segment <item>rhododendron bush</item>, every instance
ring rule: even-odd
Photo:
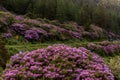
[[[4,72],[3,77],[4,80],[114,80],[114,77],[111,71],[101,58],[95,54],[84,48],[83,47],[75,48],[70,47],[63,44],[59,44],[59,45],[48,46],[47,48],[40,49],[32,51],[33,52],[19,53],[11,57],[10,61],[7,65],[7,67]]]
[[[118,55],[117,54],[119,55],[120,51],[120,44],[118,43],[119,44],[115,44],[111,42],[107,41],[104,41],[99,44],[89,43],[87,46],[88,50],[89,48],[90,50],[100,54],[100,55],[105,56],[107,55],[108,56]]]

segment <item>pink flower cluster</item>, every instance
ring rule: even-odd
[[[7,67],[4,72],[3,77],[4,80],[114,80],[114,77],[111,71],[101,58],[95,54],[91,52],[85,48],[81,47],[77,48],[73,48],[65,45],[64,44],[61,44],[57,45],[49,46],[46,48],[40,49],[32,51],[33,52],[19,53],[11,57],[9,64],[7,64]]]

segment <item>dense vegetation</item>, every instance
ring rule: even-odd
[[[52,21],[45,19],[31,19],[28,17],[16,15],[14,15],[9,12],[5,12],[1,11],[0,14],[0,26],[1,35],[5,40],[7,44],[12,44],[16,43],[15,40],[21,42],[40,42],[57,41],[61,41],[78,40],[83,41],[85,40],[90,41],[94,40],[98,41],[106,39],[107,40],[115,40],[120,39],[120,35],[116,34],[112,32],[110,32],[100,27],[93,24],[90,25],[88,29],[87,29],[83,26],[78,25],[76,22],[70,22],[60,23],[59,21],[53,20]]]
[[[18,14],[26,14],[26,15],[31,17],[34,18],[38,17],[42,18],[53,19],[51,20],[56,19],[62,22],[67,21],[75,21],[81,25],[89,26],[91,24],[95,24],[104,28],[110,31],[113,30],[115,31],[113,32],[119,33],[120,29],[120,11],[119,13],[120,7],[120,1],[116,0],[84,0],[5,0],[3,2],[6,8]],[[7,1],[7,3],[5,2]]]
[[[120,0],[0,0],[0,39],[1,37],[0,44],[0,80],[64,80],[62,79],[69,80],[120,80]]]

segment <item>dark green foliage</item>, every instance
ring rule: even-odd
[[[6,48],[5,50],[5,45],[0,39],[0,66],[3,68],[5,68],[7,61],[10,57],[8,54]]]

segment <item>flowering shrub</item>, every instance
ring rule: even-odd
[[[71,36],[74,38],[78,39],[82,39],[82,37],[81,33],[77,32],[70,31]]]
[[[104,33],[104,29],[103,29],[100,27],[96,26],[92,24],[91,26],[90,24],[90,29],[91,31],[96,33],[103,34]]]
[[[78,48],[72,48],[68,46],[64,45],[53,45],[55,46],[50,46],[46,48],[36,50],[31,52],[23,53],[19,53],[11,57],[10,62],[11,63],[7,64],[7,67],[4,72],[3,77],[4,80],[52,80],[50,79],[55,80],[114,80],[114,77],[107,65],[106,65],[100,57],[86,49],[82,47]]]
[[[14,17],[16,18],[16,20],[20,21],[24,21],[24,16],[20,16],[22,15]]]
[[[73,24],[68,23],[66,24],[62,24],[61,27],[67,29],[68,30],[75,31],[76,30],[76,26],[71,25]]]
[[[16,23],[12,25],[12,29],[16,32],[21,35],[24,35],[26,28],[27,30],[27,25],[25,24]]]
[[[91,36],[91,33],[87,31],[83,31],[85,32],[82,32],[83,37],[88,38]]]
[[[47,36],[47,32],[41,28],[34,28],[36,27],[30,29],[36,31],[40,36],[44,35],[42,36]]]
[[[98,44],[90,43],[88,44],[87,47],[89,49],[92,51],[95,51],[96,53],[100,53],[99,54],[104,56],[105,55],[112,56],[116,54],[119,54],[120,52],[120,44],[114,44],[107,41],[105,41],[101,43],[97,45]]]
[[[61,24],[58,20],[53,20],[49,22],[52,24],[58,26],[62,25]]]
[[[9,29],[9,25],[13,24],[15,21],[14,15],[12,15],[12,14],[8,12],[4,12],[0,11],[0,32],[5,32]]]
[[[94,32],[92,32],[84,31],[83,33],[82,31],[83,38],[85,38],[89,40],[96,40],[100,38],[100,35],[98,33]]]
[[[88,49],[92,51],[94,51],[101,52],[102,50],[102,46],[101,45],[97,45],[93,43],[89,43],[87,46]]]
[[[63,27],[56,26],[49,24],[44,24],[43,23],[42,28],[48,32],[50,34],[48,34],[51,39],[52,36],[52,38],[60,40],[73,39],[73,38],[78,39],[82,39],[82,34],[80,32],[67,30],[66,28],[61,28]]]
[[[26,19],[24,22],[27,24],[35,26],[39,26],[41,22],[37,20],[33,19]]]
[[[43,24],[41,25],[42,29],[43,29],[48,32],[50,32],[51,29],[57,29],[57,26],[49,24]]]
[[[24,36],[27,40],[31,41],[32,40],[39,40],[39,34],[34,30],[26,30],[25,32],[25,36]]]
[[[112,41],[113,40],[120,39],[120,34],[116,34],[112,32],[108,32],[107,35],[108,35],[108,39]]]
[[[103,41],[99,44],[103,46],[112,45],[113,43],[109,41]]]
[[[92,33],[91,34],[92,39],[99,39],[100,37],[100,35],[98,33],[94,32]]]
[[[24,37],[28,40],[37,40],[47,37],[47,32],[44,30],[40,28],[31,28],[30,30],[26,30],[25,33]]]
[[[4,20],[1,21],[7,24],[4,25],[9,25],[13,24],[16,20],[14,15],[9,12],[6,12],[0,11],[0,18]]]
[[[103,46],[102,48],[104,52],[110,55],[112,55],[120,53],[120,44],[112,44],[114,45]]]
[[[58,37],[63,40],[71,39],[72,34],[67,30],[63,28],[57,28],[58,33]]]
[[[11,33],[3,33],[2,37],[8,39],[12,38],[13,37]]]

